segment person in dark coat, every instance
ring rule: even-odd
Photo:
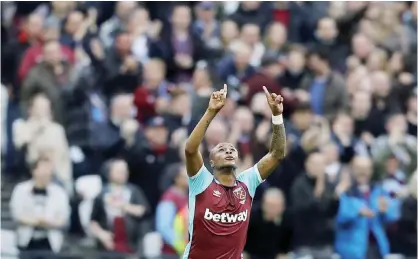
[[[94,201],[91,217],[91,229],[98,242],[98,248],[104,250],[115,253],[115,257],[125,254],[133,254],[137,252],[139,246],[139,242],[142,238],[140,226],[141,222],[150,211],[147,199],[139,188],[131,184],[127,183],[128,177],[128,167],[125,161],[117,159],[111,160],[105,164],[105,173],[104,177],[107,182],[99,195]]]
[[[285,209],[285,199],[280,189],[274,188],[269,188],[264,193],[261,206],[255,207],[252,213],[250,220],[247,239],[245,247],[245,253],[249,254],[254,259],[271,259],[280,258],[289,252],[292,238],[292,225],[290,211]]]
[[[292,206],[294,229],[294,246],[297,256],[311,255],[315,258],[330,258],[333,252],[334,233],[333,230],[333,219],[337,212],[339,203],[337,198],[330,183],[327,182],[325,175],[325,156],[317,152],[309,154],[305,163],[306,174],[300,175],[295,181],[291,191]]]
[[[151,41],[150,48],[149,57],[160,58],[166,61],[167,69],[167,76],[168,80],[178,83],[185,82],[190,82],[194,68],[197,62],[204,59],[209,56],[199,35],[193,32],[191,25],[191,11],[189,7],[185,5],[178,5],[173,8],[171,19],[171,26],[165,26],[161,33],[159,39]]]

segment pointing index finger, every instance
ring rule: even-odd
[[[227,93],[227,83],[226,85],[225,83],[223,88],[225,97],[226,97]]]
[[[270,98],[270,94],[266,87],[264,85],[263,88],[264,92],[268,98]]]

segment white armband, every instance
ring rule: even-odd
[[[276,116],[272,116],[272,124],[276,125],[280,125],[283,124],[283,117],[282,115],[278,115]]]

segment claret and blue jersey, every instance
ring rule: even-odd
[[[221,185],[208,170],[204,164],[197,174],[189,179],[189,227],[190,241],[185,250],[183,259],[220,259],[224,258],[233,259],[240,259],[245,244],[252,202],[257,187],[262,181],[260,174],[256,165],[237,175],[237,180],[234,186],[230,187]]]

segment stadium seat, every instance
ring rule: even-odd
[[[79,205],[79,216],[80,222],[87,236],[90,236],[89,226],[90,218],[93,206],[93,201],[96,196],[101,192],[102,188],[102,182],[100,177],[96,175],[87,175],[89,176],[84,176],[77,179],[75,185],[76,192],[82,196],[83,198]]]
[[[145,235],[143,239],[144,257],[147,258],[156,258],[160,256],[163,243],[162,244],[162,239],[161,235],[157,232],[150,232]]]
[[[88,176],[83,176],[77,179],[75,183],[75,188],[77,193],[82,195],[84,199],[93,199],[99,194],[102,189],[102,182],[100,176],[96,175],[86,175]]]
[[[3,230],[2,228],[1,233],[1,258],[13,259],[18,258],[18,252],[16,240],[16,234],[14,231],[8,230]]]

